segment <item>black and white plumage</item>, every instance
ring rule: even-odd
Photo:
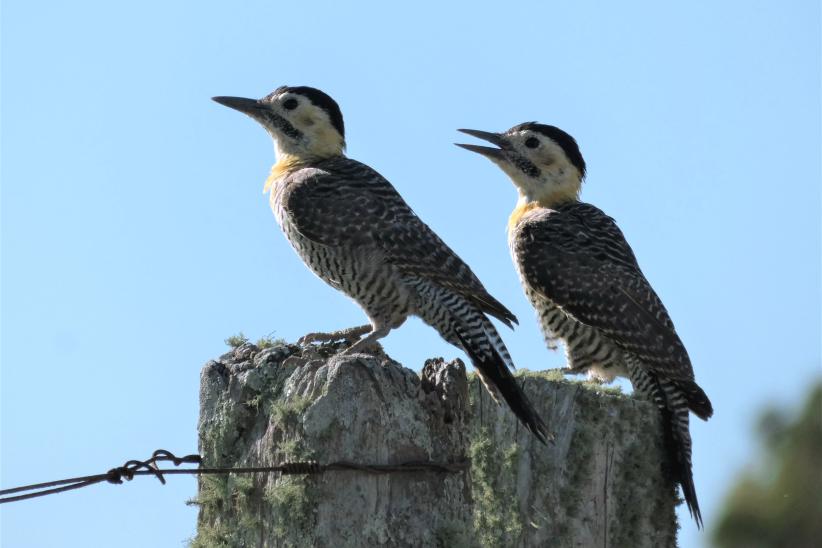
[[[219,96],[215,101],[247,114],[262,124],[276,141],[278,159],[266,184],[272,209],[283,231],[301,259],[319,277],[351,298],[363,308],[371,323],[369,334],[344,351],[349,353],[361,350],[404,323],[408,316],[415,315],[436,329],[447,341],[466,351],[486,387],[497,401],[504,399],[519,419],[543,442],[550,436],[546,427],[518,386],[509,368],[513,368],[512,358],[487,314],[495,317],[510,327],[517,318],[488,292],[471,270],[414,212],[385,178],[368,166],[344,156],[344,132],[342,116],[334,100],[319,90],[305,87],[281,87],[260,101]]]
[[[633,252],[614,220],[593,205],[580,202],[578,196],[585,173],[585,164],[574,138],[556,127],[527,122],[500,134],[468,130],[461,131],[489,141],[499,148],[471,145],[459,145],[490,158],[509,175],[519,190],[520,199],[509,221],[509,246],[526,295],[537,312],[541,328],[550,347],[558,340],[565,343],[570,372],[586,372],[591,376],[608,382],[618,375],[629,378],[636,392],[655,402],[662,414],[675,478],[680,484],[690,512],[701,528],[702,520],[692,475],[689,410],[706,421],[712,414],[712,406],[702,389],[696,384],[690,359],[663,304],[641,271]]]

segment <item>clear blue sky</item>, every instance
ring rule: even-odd
[[[329,330],[363,323],[359,308],[309,274],[280,234],[261,189],[274,155],[268,136],[250,120],[210,101],[212,95],[262,96],[280,84],[318,86],[337,99],[345,114],[350,154],[386,175],[421,216],[472,266],[489,290],[518,315],[522,326],[504,336],[519,367],[538,369],[563,365],[563,356],[546,350],[509,259],[503,227],[516,198],[512,185],[489,162],[453,146],[459,126],[498,131],[529,119],[558,125],[577,137],[590,169],[583,197],[616,218],[668,308],[691,354],[698,380],[715,403],[716,415],[709,423],[694,423],[695,478],[707,525],[711,527],[726,488],[754,453],[751,424],[763,404],[796,400],[820,367],[820,7],[815,0],[787,2],[573,3],[415,2],[409,5],[299,2],[46,2],[14,0],[2,3],[2,487],[101,471],[161,447],[181,453],[196,451],[199,368],[224,351],[223,338],[240,331],[254,338],[271,333],[292,340],[311,330]],[[196,492],[193,479],[174,477],[165,488],[147,478],[122,487],[103,486],[2,507],[2,541],[8,547],[179,546],[194,532],[196,511],[183,503]],[[460,355],[415,319],[385,339],[386,350],[410,368],[419,369],[426,357]],[[682,547],[702,546],[706,540],[682,510]]]

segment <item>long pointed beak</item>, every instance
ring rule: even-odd
[[[265,107],[261,105],[260,100],[239,97],[223,96],[212,97],[212,100],[220,104],[238,111],[258,120],[260,119],[260,113]]]
[[[493,144],[501,147],[503,145],[504,141],[503,137],[499,134],[495,133],[477,130],[467,129],[458,129],[458,131],[475,137],[489,142]]]
[[[504,158],[503,150],[499,148],[459,143],[455,143],[456,145],[467,150],[480,154],[494,161],[503,160]],[[504,139],[500,134],[496,133],[467,129],[457,129],[461,132],[489,142],[499,147],[503,147],[505,143]]]

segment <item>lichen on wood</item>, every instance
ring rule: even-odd
[[[377,348],[370,354],[338,356],[339,345],[299,346],[277,341],[260,347],[237,337],[233,350],[205,365],[201,376],[200,451],[207,466],[263,466],[308,459],[324,463],[339,461],[386,464],[417,460],[453,463],[470,456],[472,468],[466,473],[403,473],[376,475],[359,472],[334,472],[317,475],[202,476],[196,503],[201,507],[193,546],[294,546],[638,546],[676,546],[675,489],[665,471],[660,427],[653,405],[599,386],[570,381],[555,372],[517,372],[517,380],[557,437],[551,445],[541,445],[504,406],[497,406],[459,360],[428,359],[419,375],[394,361]]]

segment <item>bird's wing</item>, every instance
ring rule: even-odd
[[[385,259],[401,272],[409,276],[425,279],[456,292],[485,312],[496,317],[508,325],[517,321],[515,316],[489,293],[468,266],[413,211],[389,182],[372,168],[350,159],[344,158],[326,162],[296,183],[290,184],[284,201],[292,221],[303,236],[318,243],[333,246],[353,246],[374,245],[383,252]]]
[[[534,215],[521,224],[514,241],[514,250],[526,283],[578,321],[598,329],[624,350],[636,355],[645,366],[671,379],[693,380],[693,373],[689,357],[662,302],[642,273],[631,249],[614,220],[592,205],[578,203]]]

